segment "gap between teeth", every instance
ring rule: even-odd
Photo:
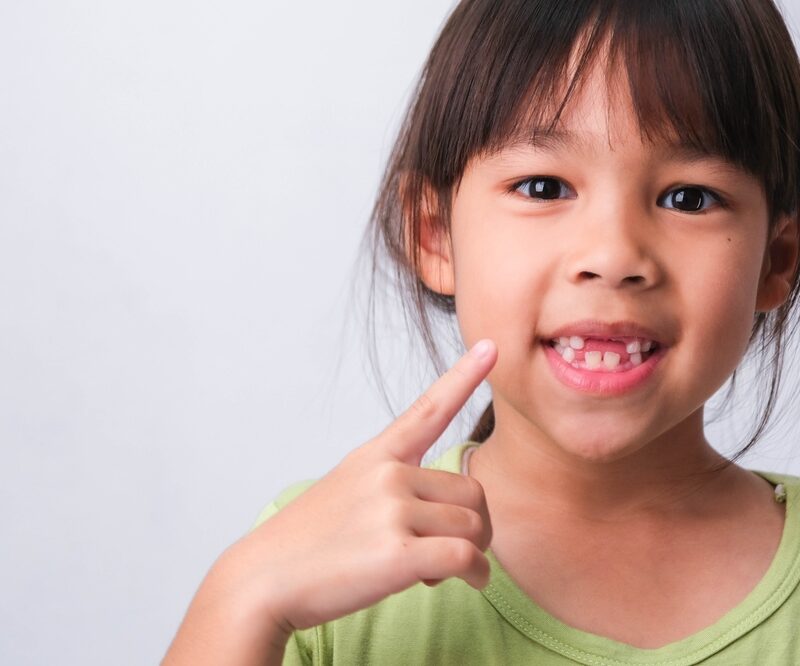
[[[555,348],[565,361],[576,368],[597,369],[602,365],[605,369],[613,370],[619,367],[621,360],[620,354],[613,352],[588,351],[584,353],[584,360],[583,367],[576,359],[575,351],[585,348],[585,339],[579,336],[562,337],[555,341]],[[643,353],[649,352],[653,346],[652,341],[644,341],[634,340],[626,345],[626,350],[630,357],[630,363],[633,368],[643,363]]]
[[[585,338],[578,336],[561,337],[554,341],[558,345],[565,348],[570,347],[575,350],[580,350],[584,348],[585,344]],[[638,340],[634,340],[626,345],[626,349],[629,355],[641,352],[647,352],[651,350],[654,343],[649,340],[642,341]]]

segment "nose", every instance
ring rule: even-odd
[[[646,289],[660,282],[661,275],[654,253],[654,239],[647,224],[646,213],[641,206],[618,205],[607,205],[604,210],[584,211],[578,224],[573,227],[570,244],[571,250],[568,261],[568,277],[574,284],[593,283],[613,288]]]

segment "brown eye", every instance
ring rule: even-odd
[[[683,187],[671,191],[664,196],[665,207],[691,213],[703,212],[715,204],[723,203],[719,197],[705,188],[695,187]]]
[[[549,200],[556,199],[569,194],[569,190],[563,182],[558,179],[549,177],[532,177],[524,180],[514,186],[515,191],[533,199]]]

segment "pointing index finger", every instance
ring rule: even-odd
[[[496,345],[489,339],[483,339],[477,343],[437,380],[404,412],[383,433],[389,438],[388,450],[398,459],[418,465],[427,450],[443,432],[471,395],[486,377],[494,365],[497,357]]]

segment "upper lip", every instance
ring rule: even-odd
[[[563,337],[577,336],[581,337],[614,338],[639,338],[653,341],[662,345],[668,344],[663,335],[648,327],[633,321],[626,320],[624,321],[606,322],[598,320],[585,319],[562,326],[550,334],[546,339],[551,340]]]

